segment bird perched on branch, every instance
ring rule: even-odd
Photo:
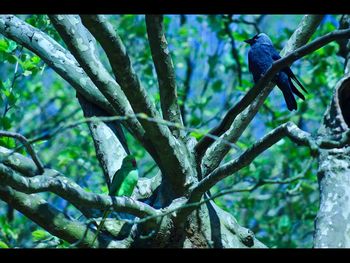
[[[123,160],[120,168],[113,177],[111,184],[109,188],[109,196],[123,196],[130,197],[132,194],[137,184],[139,176],[135,159],[132,155],[127,155]],[[94,238],[92,243],[93,245],[104,224],[106,219],[110,213],[110,209],[108,207],[104,212],[100,223],[98,227]]]
[[[123,160],[121,167],[115,174],[112,180],[109,191],[109,195],[114,196],[126,196],[130,197],[132,194],[134,189],[137,184],[138,180],[138,172],[135,159],[132,155],[127,155]]]
[[[244,41],[249,44],[251,47],[248,53],[248,57],[249,69],[253,76],[254,82],[257,83],[258,81],[266,72],[272,65],[274,61],[279,60],[281,57],[274,47],[270,38],[264,33],[261,33],[256,35],[252,38]],[[307,91],[296,77],[289,67],[285,67],[278,73],[276,75],[273,80],[281,90],[285,99],[287,106],[290,111],[297,109],[297,104],[293,93],[303,100],[305,100],[304,96],[296,87],[293,83],[292,80],[304,91],[307,93]]]

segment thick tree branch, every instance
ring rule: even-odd
[[[128,101],[120,87],[110,75],[99,59],[97,53],[93,38],[83,26],[78,16],[49,15],[50,19],[69,49],[95,85],[107,99],[115,109],[123,115],[132,113],[131,107]]]
[[[119,36],[116,32],[113,27],[107,20],[105,16],[99,15],[83,15],[81,17],[83,23],[87,28],[99,42],[106,53],[113,70],[115,77],[136,113],[144,113],[151,117],[158,117],[159,115],[145,89],[142,87],[139,79],[131,64],[130,59],[126,51],[126,49]],[[152,130],[160,129],[164,129],[164,127],[159,127],[155,124],[153,124]],[[143,123],[143,125],[151,125],[148,123]],[[160,135],[165,132],[159,131]]]
[[[0,164],[0,180],[1,184],[10,186],[16,190],[29,194],[49,191],[65,199],[77,207],[81,207],[94,208],[103,210],[110,208],[117,212],[122,212],[129,213],[138,217],[143,217],[157,214],[157,210],[154,209],[146,204],[139,202],[127,197],[113,197],[106,195],[87,192],[74,182],[54,170],[46,169],[43,175],[27,178],[22,176],[18,173],[2,164]]]
[[[275,62],[266,73],[252,89],[250,89],[240,102],[233,107],[229,112],[233,115],[230,118],[227,114],[224,119],[227,117],[228,123],[225,123],[226,128],[231,127],[231,129],[222,137],[231,142],[236,142],[256,114],[266,98],[273,88],[274,84],[267,85],[276,73],[283,68],[289,65],[296,60],[318,49],[336,39],[350,36],[350,30],[346,31],[335,31],[317,39],[310,43],[295,50],[285,57]],[[222,159],[230,149],[219,142],[213,145],[206,153],[206,160],[203,160],[203,164],[206,170],[203,173],[204,175],[216,168]],[[308,31],[309,33],[305,36],[310,36],[311,26],[315,32],[317,23],[307,27],[303,22],[305,17],[300,24],[298,32]],[[304,45],[308,39],[300,39],[292,36],[290,41],[295,44],[286,44],[295,48],[297,44]],[[291,52],[285,48],[284,48],[281,53],[282,54]],[[233,125],[229,126],[230,122]]]
[[[121,126],[120,121],[107,122],[99,121],[98,117],[104,116],[108,116],[108,114],[88,101],[83,97],[78,94],[77,97],[86,118],[96,117],[96,121],[88,123],[91,135],[93,139],[97,158],[103,171],[108,188],[109,189],[111,183],[114,175],[121,167],[123,159],[130,153],[128,149],[127,142],[123,131]]]
[[[32,146],[24,136],[18,133],[4,131],[0,131],[0,137],[2,136],[14,138],[20,141],[24,146],[32,158],[38,169],[39,174],[41,174],[45,171],[44,170],[42,163],[34,150]]]
[[[30,195],[23,193],[17,191],[8,186],[0,185],[0,198],[40,226],[52,234],[69,242],[72,243],[79,241],[79,247],[91,247],[92,241],[95,233],[84,224],[75,220],[67,218],[64,214],[52,206],[43,199],[36,195],[32,194]],[[102,239],[100,239],[95,242],[95,246],[98,247],[102,246]]]
[[[321,22],[324,17],[324,15],[305,15],[302,19],[296,30],[295,30],[287,43],[281,52],[281,56],[284,56],[290,52],[306,44],[313,34]]]
[[[113,70],[115,77],[121,88],[127,97],[135,112],[136,113],[144,113],[151,117],[156,117],[158,113],[145,89],[141,85],[139,78],[133,68],[125,47],[120,38],[112,26],[103,15],[83,15],[81,18],[84,25],[96,39],[99,42],[106,53]]]
[[[190,195],[190,200],[199,201],[202,195],[218,182],[230,175],[247,166],[259,155],[266,150],[283,138],[287,136],[294,142],[299,145],[308,146],[313,152],[318,151],[318,149],[315,141],[312,139],[310,134],[299,129],[295,124],[289,122],[282,125],[272,131],[266,135],[234,160],[227,163],[217,168],[206,177],[199,182],[196,186],[194,186]]]
[[[123,112],[122,116],[128,114],[123,109],[128,102],[120,101],[124,93],[121,90],[119,86],[109,74],[100,61],[95,53],[95,47],[91,45],[92,37],[80,21],[80,18],[76,16],[62,16],[58,15],[49,17],[67,45],[87,73],[96,85],[109,101],[113,105]],[[149,122],[142,119],[140,121],[153,145],[157,154],[151,153],[157,163],[165,176],[169,179],[175,195],[179,195],[185,191],[184,185],[189,184],[186,175],[190,174],[192,169],[187,158],[183,153],[185,152],[184,145],[181,145],[172,135],[169,129],[156,123]],[[151,104],[143,96],[143,100],[133,104],[132,105],[136,112],[145,113],[140,111],[146,110],[145,114],[154,117],[158,116],[157,112]],[[140,90],[130,95],[135,97],[142,96],[143,92]],[[125,91],[129,92],[131,91],[125,88]],[[135,94],[140,91],[142,94]]]
[[[32,177],[39,174],[38,169],[36,165],[33,161],[33,160],[13,151],[6,148],[0,146],[0,162],[19,172],[25,176],[30,177]]]
[[[121,115],[124,111],[120,112],[111,105],[104,96],[97,88],[78,63],[73,56],[53,39],[39,30],[12,15],[0,15],[0,33],[12,40],[24,46],[39,56],[63,78],[88,100],[105,110],[112,115]],[[145,133],[139,122],[135,119],[131,119],[123,123],[126,127],[146,148],[152,152],[150,144],[145,137]],[[125,112],[134,113],[129,105],[125,105]]]
[[[318,142],[318,145],[320,148],[327,149],[342,148],[346,146],[346,145],[350,145],[350,130],[347,131],[343,133],[342,134],[340,139],[336,141],[334,140],[330,140],[323,138]]]
[[[174,66],[170,54],[167,41],[166,42],[165,32],[162,15],[146,15],[146,21],[148,38],[151,50],[153,60],[157,74],[159,86],[161,105],[163,115],[164,119],[182,125],[182,122],[180,110],[178,103],[176,80]],[[172,130],[175,136],[179,136],[179,131],[173,126]]]

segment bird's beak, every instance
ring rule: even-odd
[[[253,45],[253,38],[251,39],[244,40],[244,42],[245,42],[251,45],[252,43]]]

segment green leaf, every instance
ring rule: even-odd
[[[7,40],[5,39],[0,39],[0,51],[7,51],[9,45]]]
[[[32,236],[34,240],[38,241],[48,238],[50,236],[46,231],[38,229],[39,230],[34,230],[36,231],[32,232]]]
[[[193,131],[189,134],[194,137],[198,140],[202,138],[203,137],[203,133],[197,132],[198,131]]]
[[[282,215],[284,216],[280,217],[278,225],[279,230],[283,231],[284,232],[290,228],[291,224],[290,219],[287,215]]]
[[[17,57],[13,55],[8,55],[7,58],[8,62],[12,64],[15,64],[17,61]]]
[[[222,81],[220,80],[216,80],[212,85],[212,87],[213,91],[218,92],[221,90],[222,86]]]
[[[0,51],[3,51],[7,53],[10,53],[17,48],[17,43],[11,40],[5,39],[0,39]]]
[[[1,241],[0,242],[0,248],[9,248],[9,247],[5,242]]]
[[[8,97],[9,105],[11,106],[15,105],[15,104],[17,100],[17,98],[15,94],[11,93]]]
[[[3,129],[8,130],[12,127],[12,125],[11,121],[8,117],[4,116],[6,117],[0,117],[0,125]]]

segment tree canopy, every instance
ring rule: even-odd
[[[235,218],[239,225],[252,231],[256,240],[268,247],[313,247],[315,229],[314,222],[319,209],[318,160],[309,141],[300,139],[305,134],[316,135],[334,95],[335,86],[344,75],[348,54],[348,28],[342,15],[307,16],[297,15],[166,15],[162,16],[122,15],[67,17],[40,15],[18,15],[11,18],[3,16],[0,20],[0,76],[0,131],[14,132],[17,136],[1,136],[1,176],[12,183],[10,189],[0,182],[0,247],[73,247],[74,238],[48,231],[37,224],[41,219],[23,209],[20,213],[6,191],[12,189],[45,201],[51,208],[44,211],[47,218],[54,214],[69,228],[78,229],[89,220],[79,207],[98,209],[92,204],[96,194],[108,195],[108,186],[111,174],[109,160],[103,158],[94,134],[102,132],[93,116],[100,117],[124,135],[118,138],[125,152],[116,161],[120,165],[125,155],[130,154],[135,158],[140,179],[134,199],[99,200],[105,206],[114,206],[125,220],[159,215],[161,210],[142,185],[158,178],[162,172],[162,185],[172,184],[171,200],[162,202],[162,208],[172,205],[171,210],[177,206],[171,202],[181,196],[200,203],[203,197],[213,198],[215,205]],[[242,41],[262,32],[266,33],[298,78],[308,90],[305,101],[297,100],[298,111],[288,112],[281,91],[268,84],[273,78],[265,75],[265,83],[255,85],[248,67],[247,53],[250,46]],[[25,189],[29,183],[23,181],[23,187],[15,172],[27,178],[37,178],[38,191]],[[47,188],[40,184],[40,166],[51,173]],[[344,35],[330,35],[328,40],[313,49],[312,42],[339,30],[344,30]],[[16,158],[34,161],[21,170],[14,164]],[[100,107],[101,114],[82,105],[92,101]],[[67,193],[57,194],[60,190],[59,182],[70,179],[65,188]],[[309,42],[310,50],[287,56],[297,49],[305,47]],[[181,156],[189,154],[185,151],[198,153],[184,162]],[[248,108],[256,114],[238,118]],[[18,133],[29,141],[29,147],[25,147]],[[304,33],[303,22],[314,28]],[[187,174],[197,174],[199,168],[200,175],[195,181]],[[224,124],[225,116],[237,117]],[[258,93],[263,97],[254,109]],[[214,131],[221,125],[229,126],[219,132]],[[71,202],[83,195],[86,201]],[[107,141],[105,147],[114,148],[112,141]],[[194,158],[201,158],[202,163],[196,166]],[[121,122],[122,126],[113,126],[113,121]],[[105,132],[101,137],[110,138]],[[187,189],[182,185],[193,185]],[[39,31],[32,31],[30,25]]]

